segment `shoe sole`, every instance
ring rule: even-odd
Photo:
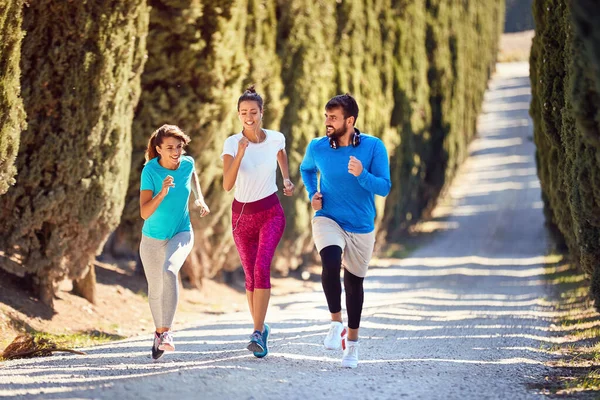
[[[356,365],[352,364],[349,364],[342,362],[342,367],[345,368],[353,368],[351,369],[357,368],[357,363]]]
[[[247,349],[250,351],[260,353],[264,351],[264,347],[263,349],[259,344],[254,342],[251,342],[247,345]]]

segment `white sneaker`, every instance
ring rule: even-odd
[[[346,340],[345,343],[344,355],[342,361],[342,367],[347,368],[357,368],[358,362],[358,348],[359,344],[357,342]]]
[[[329,350],[339,350],[342,346],[342,340],[346,334],[346,330],[341,322],[333,321],[332,320],[329,331],[324,341],[324,347]]]

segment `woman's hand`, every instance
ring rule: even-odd
[[[205,199],[197,199],[194,204],[198,207],[201,207],[201,212],[200,216],[203,217],[209,214],[210,213],[210,209],[209,208],[206,204],[204,200]]]
[[[242,136],[238,143],[238,150],[237,154],[240,158],[244,158],[243,157],[247,148],[249,144],[249,140],[244,136]]]
[[[169,175],[163,180],[162,185],[162,187],[159,193],[162,197],[164,197],[168,194],[169,190],[171,187],[175,187],[174,180],[173,176]]]
[[[292,196],[295,188],[295,186],[289,178],[288,179],[284,179],[284,190],[283,188],[284,195],[288,196]]]

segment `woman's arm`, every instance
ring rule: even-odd
[[[295,186],[289,178],[289,170],[288,159],[287,154],[285,149],[281,149],[277,154],[277,160],[282,174],[284,186],[284,195],[288,196],[292,196]]]
[[[246,137],[242,137],[238,143],[238,150],[234,158],[229,154],[223,155],[223,188],[228,192],[234,187],[238,172],[247,147],[249,142]]]
[[[140,211],[141,217],[145,220],[149,218],[156,210],[160,204],[167,195],[170,188],[175,186],[174,182],[174,178],[170,174],[162,181],[162,187],[160,191],[157,195],[153,197],[153,190],[140,190]]]
[[[192,183],[191,188],[193,193],[195,197],[195,205],[201,208],[201,217],[207,216],[206,215],[211,212],[205,202],[204,197],[201,190],[199,178],[194,168],[192,179]]]

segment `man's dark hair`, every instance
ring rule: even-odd
[[[355,123],[358,116],[359,109],[356,100],[349,94],[347,93],[342,95],[338,95],[330,99],[326,105],[324,110],[330,110],[336,108],[341,108],[345,119],[351,116],[354,117],[354,121]]]

